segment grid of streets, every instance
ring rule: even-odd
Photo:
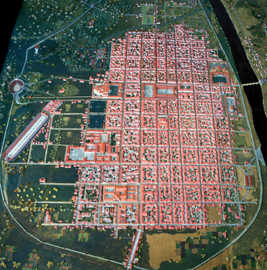
[[[43,147],[44,158],[36,164],[68,168],[73,166],[78,168],[78,179],[74,186],[72,202],[50,201],[54,203],[71,203],[74,208],[72,223],[54,223],[47,214],[43,225],[58,226],[105,227],[125,228],[129,226],[137,228],[163,228],[176,229],[186,227],[199,227],[224,225],[237,226],[242,224],[241,212],[244,202],[239,199],[239,185],[237,179],[237,164],[233,159],[232,130],[230,124],[231,120],[240,118],[236,90],[232,84],[226,63],[219,58],[216,50],[208,48],[207,43],[208,38],[206,33],[195,35],[194,29],[186,28],[182,25],[175,25],[172,32],[127,32],[125,38],[112,41],[109,71],[103,80],[93,84],[91,99],[66,101],[50,101],[43,110],[49,112],[50,118],[46,126],[39,131],[30,145],[27,162],[16,162],[12,164],[35,164],[32,153]],[[77,125],[60,127],[64,117],[82,121]],[[59,160],[50,156],[52,147],[61,147],[64,151]],[[67,140],[57,141],[56,132]],[[45,201],[37,203],[51,203]]]
[[[240,225],[241,221],[236,180],[236,170],[233,165],[229,121],[229,116],[233,111],[225,109],[221,92],[233,94],[234,92],[225,63],[216,56],[216,51],[207,48],[204,35],[200,39],[192,35],[192,29],[184,29],[184,25],[176,25],[173,32],[163,33],[141,32],[128,32],[125,38],[112,42],[109,76],[106,81],[93,87],[92,102],[105,100],[106,107],[102,129],[95,130],[89,121],[94,113],[88,112],[89,125],[83,137],[83,148],[85,158],[79,161],[79,180],[74,198],[76,209],[74,223],[86,226],[124,227],[129,226],[150,228],[155,227],[175,228],[187,226],[198,227],[227,223],[227,216],[224,211],[235,213],[236,222],[230,225]],[[218,211],[217,217],[214,221],[207,217],[211,207]],[[216,77],[226,79],[216,83]],[[69,162],[78,163],[69,158]]]

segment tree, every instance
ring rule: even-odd
[[[6,265],[4,261],[3,260],[0,264],[1,267],[6,268]]]
[[[20,267],[21,263],[19,262],[13,261],[13,267],[14,269],[18,269]]]
[[[53,266],[53,262],[52,261],[48,261],[47,264],[48,269],[49,269]]]

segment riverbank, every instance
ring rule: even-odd
[[[220,0],[212,0],[210,2],[212,6],[218,20],[228,40],[232,53],[241,83],[242,84],[257,82],[258,79],[251,66],[249,62],[243,47],[236,31],[225,8]],[[256,132],[261,144],[261,150],[264,157],[265,161],[267,160],[267,145],[265,133],[266,132],[267,120],[264,110],[263,105],[263,99],[262,90],[260,85],[244,86],[244,90],[251,108],[253,119],[253,121]]]

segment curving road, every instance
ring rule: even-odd
[[[122,266],[124,263],[109,259],[83,252],[57,245],[41,240],[37,237],[25,229],[22,224],[18,221],[9,208],[7,200],[4,195],[3,182],[5,178],[2,168],[1,169],[1,174],[2,178],[0,182],[0,193],[3,204],[10,216],[13,221],[27,236],[44,245],[52,247],[63,251],[70,252],[88,257],[105,262],[107,262]],[[260,186],[259,184],[260,192],[260,196],[257,210],[254,216],[247,226],[240,234],[240,235],[221,250],[198,265],[191,269],[196,269],[209,261],[221,253],[239,240],[249,229],[256,219],[261,208],[262,203],[263,187],[262,179],[261,177],[259,163],[256,153],[254,139],[253,141],[252,133],[250,132],[254,153],[256,157],[256,164],[259,174],[259,178]],[[32,45],[26,49],[25,56],[25,60],[19,77],[23,74],[28,58],[28,54],[30,50],[34,48],[38,44],[40,44],[44,42],[48,39],[53,37],[65,30],[77,22],[91,10],[95,6],[90,6],[86,11],[72,21],[71,23],[67,24],[57,31],[40,40]],[[12,109],[14,104],[14,100],[13,99],[10,109],[7,123],[3,139],[1,148],[0,155],[2,155],[4,145],[11,116]],[[239,89],[242,105],[245,109],[245,107],[244,99],[240,87]],[[246,110],[245,110],[245,114],[247,123],[249,127],[250,127]],[[146,270],[145,268],[134,266],[134,268],[142,270]],[[205,11],[202,5],[201,0],[198,1],[205,13]],[[209,20],[207,14],[206,15],[207,19],[212,29],[212,25]],[[99,0],[97,4],[103,1]]]
[[[241,99],[242,105],[244,109],[246,121],[250,131],[250,137],[252,142],[253,150],[254,154],[256,158],[256,164],[259,177],[259,185],[260,193],[257,210],[256,211],[253,217],[244,230],[233,240],[222,249],[198,265],[192,268],[192,270],[194,270],[200,267],[208,262],[217,256],[222,253],[228,248],[234,244],[245,234],[246,234],[255,221],[258,215],[262,205],[263,193],[263,182],[262,180],[260,167],[255,145],[254,139],[252,135],[252,131],[250,125],[246,108],[242,91],[241,92],[241,88],[239,85],[239,92]],[[201,0],[199,0],[199,3],[205,14],[207,20],[209,24],[216,36],[217,37],[216,33],[213,27],[201,2]],[[219,41],[220,46],[222,47],[220,43]]]
[[[29,51],[35,47],[37,45],[39,45],[49,39],[64,31],[76,23],[83,17],[98,4],[104,0],[100,0],[95,3],[96,4],[91,4],[89,8],[86,10],[80,15],[74,19],[74,20],[62,27],[58,30],[48,35],[44,38],[36,42],[27,48],[25,54],[25,60],[21,71],[18,77],[21,77],[23,73],[28,59],[28,55]]]
[[[3,160],[1,163],[0,174],[1,178],[0,183],[0,194],[3,204],[10,216],[12,220],[18,227],[20,229],[29,237],[41,244],[55,248],[63,251],[70,252],[88,257],[105,262],[107,262],[122,266],[124,263],[113,260],[83,252],[72,249],[57,245],[41,240],[37,237],[28,231],[16,218],[11,211],[8,205],[7,199],[4,194],[4,188],[3,188],[5,177],[3,170]],[[100,0],[95,3],[95,5],[91,5],[87,10],[77,17],[71,22],[67,24],[55,32],[50,34],[44,38],[36,42],[32,45],[26,49],[25,56],[25,60],[21,71],[18,77],[21,77],[24,71],[28,58],[28,54],[30,50],[34,48],[38,44],[40,44],[62,32],[76,23],[92,9],[97,4],[103,1]],[[13,107],[14,103],[14,98],[13,100],[10,109],[7,122],[6,127],[3,138],[0,153],[1,158],[5,142],[7,133]],[[134,267],[137,269],[144,270],[148,270],[141,267]],[[19,102],[19,98],[15,100]],[[19,103],[22,104],[24,103]]]

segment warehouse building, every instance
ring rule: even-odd
[[[4,160],[9,161],[10,161],[16,158],[19,154],[26,146],[31,140],[35,135],[42,127],[48,120],[49,116],[43,113],[39,113],[29,124],[26,128],[17,138],[7,149],[3,154],[3,156]]]

